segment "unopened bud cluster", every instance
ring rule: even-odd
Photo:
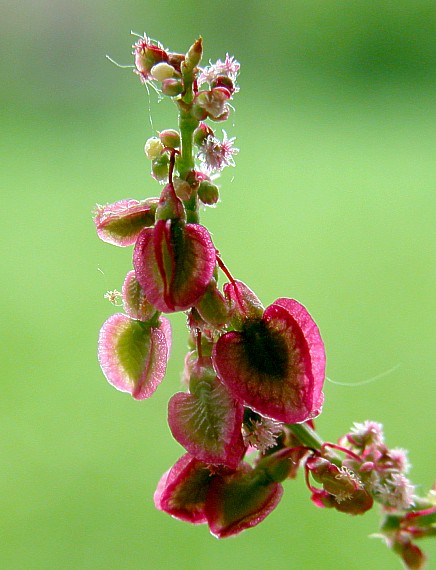
[[[172,52],[144,35],[133,46],[135,72],[143,83],[149,83],[175,103],[179,116],[178,125],[153,134],[145,143],[144,149],[159,195],[142,200],[128,199],[97,207],[94,219],[99,237],[110,244],[133,247],[133,268],[126,276],[121,293],[113,291],[106,295],[116,304],[121,301],[124,312],[112,315],[101,327],[99,342],[99,361],[109,383],[140,401],[151,396],[165,376],[171,343],[170,323],[165,314],[185,312],[189,334],[183,374],[183,390],[172,395],[168,405],[168,422],[172,435],[184,449],[184,454],[161,478],[154,497],[156,507],[179,519],[196,524],[204,522],[218,539],[233,535],[260,523],[278,504],[283,494],[283,481],[296,477],[299,467],[303,465],[314,504],[357,515],[369,510],[376,499],[388,513],[411,510],[414,504],[414,491],[406,476],[408,464],[404,452],[385,447],[379,424],[369,422],[356,426],[338,445],[324,444],[315,436],[313,419],[322,412],[325,374],[325,351],[318,327],[304,306],[294,299],[282,296],[266,307],[246,284],[232,276],[223,261],[207,228],[199,223],[200,205],[211,206],[219,201],[219,188],[215,182],[223,168],[234,165],[234,137],[216,133],[213,124],[227,120],[232,110],[230,102],[239,89],[237,83],[239,63],[231,56],[201,68],[202,40],[198,39],[185,54]]]

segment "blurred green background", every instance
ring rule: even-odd
[[[183,316],[174,317],[174,345],[167,377],[151,400],[139,403],[107,385],[96,360],[98,328],[114,309],[102,296],[109,289],[119,288],[131,264],[131,252],[98,241],[90,215],[94,205],[129,197],[142,198],[159,192],[141,148],[153,131],[149,119],[150,106],[155,129],[175,127],[176,113],[170,102],[150,97],[130,70],[118,69],[104,58],[106,53],[122,64],[131,64],[131,29],[158,39],[171,50],[184,51],[200,33],[205,40],[205,61],[233,54],[241,61],[240,92],[235,98],[236,111],[224,128],[238,139],[237,167],[222,175],[222,203],[202,215],[229,269],[253,288],[266,305],[279,296],[295,297],[307,306],[321,328],[328,354],[328,377],[338,382],[357,383],[396,367],[390,374],[373,383],[353,388],[326,383],[324,412],[317,423],[321,435],[334,442],[353,422],[371,419],[384,422],[388,445],[410,448],[413,481],[424,491],[432,484],[435,472],[433,353],[435,176],[434,159],[435,14],[433,1],[310,0],[153,2],[149,0],[114,2],[2,0],[0,21],[1,173],[3,240],[1,259],[1,467],[0,476],[1,528],[0,567],[7,569],[259,569],[400,568],[399,560],[378,540],[367,537],[378,529],[377,509],[358,519],[312,506],[302,480],[287,483],[283,502],[262,524],[232,539],[217,542],[203,526],[191,527],[154,510],[152,496],[159,477],[183,452],[171,437],[166,422],[166,403],[179,388],[186,333]],[[431,554],[436,568],[436,546],[423,543]]]

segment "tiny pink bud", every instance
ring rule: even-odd
[[[162,81],[161,88],[162,93],[167,96],[175,97],[183,93],[184,87],[182,80],[178,78],[167,78]]]
[[[159,132],[159,138],[161,142],[165,147],[170,148],[177,149],[180,145],[180,135],[178,131],[173,129],[167,129]]]
[[[169,172],[169,158],[167,153],[162,153],[152,160],[151,172],[154,179],[160,182],[167,180]]]

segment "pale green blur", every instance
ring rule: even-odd
[[[356,384],[392,369],[391,373],[372,383],[353,388],[326,383],[324,412],[317,423],[321,435],[334,442],[355,421],[370,419],[384,422],[388,445],[410,448],[413,480],[425,491],[435,478],[433,350],[435,210],[434,128],[435,45],[434,4],[430,1],[298,0],[189,2],[27,1],[3,4],[0,18],[2,254],[1,397],[0,567],[7,570],[56,569],[273,570],[292,569],[398,569],[401,563],[376,539],[367,538],[378,529],[378,509],[358,519],[312,506],[302,479],[287,482],[281,505],[260,525],[235,538],[217,542],[204,526],[192,527],[154,510],[153,493],[158,480],[183,452],[170,435],[165,418],[169,395],[179,390],[186,333],[182,315],[174,317],[174,345],[167,377],[151,400],[139,403],[107,385],[96,360],[98,328],[115,309],[102,297],[107,290],[120,289],[125,274],[131,267],[131,252],[98,241],[90,216],[95,204],[157,195],[161,187],[151,179],[142,144],[157,130],[176,127],[175,107],[147,93],[129,69],[119,69],[105,60],[105,53],[121,64],[131,64],[131,30],[158,38],[170,49],[184,51],[200,33],[205,41],[205,61],[233,54],[241,61],[240,90],[230,122],[216,126],[238,139],[237,167],[222,175],[221,203],[202,217],[231,272],[254,289],[266,305],[280,296],[294,297],[307,306],[318,323],[326,343],[329,379]],[[436,565],[436,547],[422,542]]]

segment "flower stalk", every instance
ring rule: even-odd
[[[170,51],[144,35],[134,45],[135,72],[143,83],[150,83],[178,107],[178,129],[169,128],[148,139],[144,148],[154,178],[160,185],[158,196],[141,200],[125,200],[97,207],[94,219],[98,236],[104,241],[122,247],[133,246],[133,270],[127,274],[121,293],[113,291],[104,295],[116,303],[121,296],[124,312],[113,315],[102,325],[99,341],[99,362],[109,384],[139,400],[150,398],[165,376],[171,345],[170,321],[162,315],[181,311],[187,316],[189,350],[184,361],[183,388],[172,396],[168,405],[168,423],[173,437],[184,449],[184,455],[162,476],[153,499],[158,509],[192,524],[206,524],[217,539],[232,536],[258,524],[273,511],[283,497],[285,483],[303,470],[312,503],[320,508],[328,508],[351,515],[362,515],[378,503],[384,516],[379,535],[409,569],[420,569],[425,565],[425,557],[415,540],[435,535],[436,513],[434,490],[426,497],[418,497],[408,477],[409,464],[405,450],[386,446],[381,423],[370,421],[356,424],[336,442],[324,442],[315,428],[314,419],[323,411],[326,358],[320,330],[306,308],[293,298],[280,297],[266,308],[252,290],[229,271],[207,229],[200,224],[200,206],[214,206],[220,197],[216,180],[224,168],[235,165],[234,158],[238,151],[224,130],[221,141],[213,125],[227,120],[232,110],[230,102],[239,90],[237,81],[240,65],[232,56],[200,68],[203,48],[202,38],[197,39],[185,54]]]

